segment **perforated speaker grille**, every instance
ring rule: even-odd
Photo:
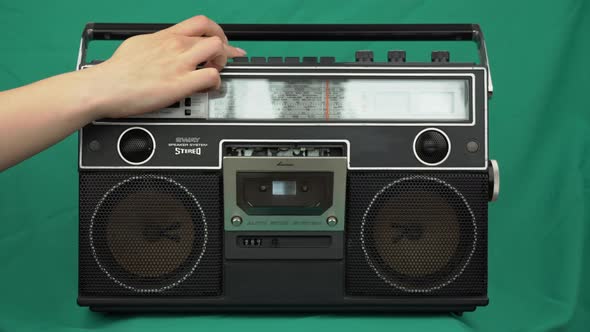
[[[80,221],[79,286],[81,295],[162,295],[213,296],[221,294],[222,258],[221,182],[219,174],[150,173],[95,172],[80,174]]]
[[[354,172],[349,174],[348,181],[346,229],[347,233],[346,262],[346,291],[348,295],[369,296],[437,296],[486,295],[487,284],[487,173],[465,173],[461,174],[441,173],[396,173]]]

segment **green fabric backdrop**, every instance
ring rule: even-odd
[[[423,23],[444,22],[481,24],[486,35],[496,92],[490,104],[490,157],[499,161],[503,173],[500,201],[490,205],[489,236],[489,289],[490,305],[459,318],[448,315],[434,316],[278,315],[198,315],[102,316],[77,306],[77,136],[73,135],[54,147],[0,174],[0,331],[41,330],[71,331],[92,329],[142,331],[153,329],[205,331],[217,330],[296,331],[331,329],[335,331],[383,330],[492,331],[590,331],[590,220],[588,208],[590,204],[590,117],[588,56],[590,52],[590,3],[581,0],[524,2],[518,1],[369,1],[169,1],[154,3],[143,1],[64,1],[0,0],[0,90],[13,88],[53,75],[74,69],[81,29],[87,21],[174,22],[202,12],[222,23]],[[377,44],[325,44],[296,47],[287,43],[270,45],[242,44],[252,55],[335,55],[342,59],[351,59],[354,49],[376,49],[376,58],[385,59],[385,49],[400,47]],[[445,46],[410,48],[409,57],[427,60],[431,49]],[[453,60],[474,55],[460,47],[458,53],[452,53]]]

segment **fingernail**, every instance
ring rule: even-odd
[[[237,47],[235,48],[242,56],[247,54],[248,53],[244,50],[240,48]]]

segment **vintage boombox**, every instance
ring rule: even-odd
[[[355,62],[338,62],[332,57],[258,57],[233,59],[222,72],[222,85],[219,90],[195,94],[157,112],[123,119],[100,119],[79,131],[79,304],[97,311],[368,311],[465,312],[487,304],[488,202],[498,196],[499,176],[497,164],[488,158],[488,103],[492,87],[483,35],[477,24],[438,24],[434,25],[222,25],[231,41],[389,41],[397,40],[442,41],[467,40],[477,42],[480,63],[452,63],[447,51],[432,52],[432,62],[409,63],[404,51],[388,51],[386,62],[374,62],[372,51],[357,51]],[[153,32],[170,25],[155,24],[88,24],[84,30],[77,69],[81,70],[99,62],[85,60],[90,40],[121,40],[134,35]]]

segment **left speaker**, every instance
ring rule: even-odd
[[[177,172],[131,173],[97,171],[99,172],[80,172],[79,287],[80,295],[99,295],[103,296],[136,295],[164,296],[168,295],[199,296],[219,296],[222,291],[222,214],[221,179],[219,173],[185,173]]]

